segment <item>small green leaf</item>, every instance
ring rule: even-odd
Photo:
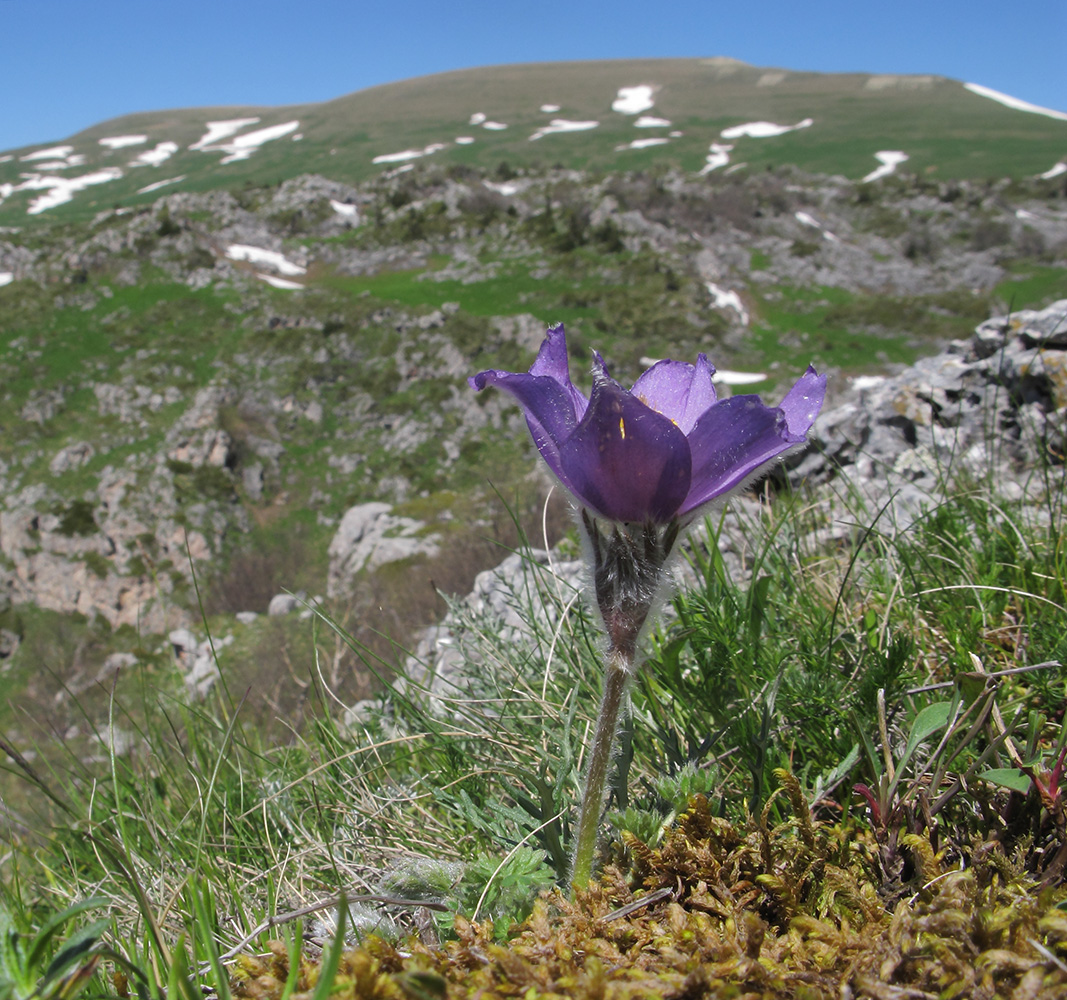
[[[109,925],[110,921],[106,919],[101,919],[83,928],[65,942],[52,960],[45,974],[44,981],[47,982],[65,975],[89,953],[97,944],[100,937]]]
[[[908,742],[908,747],[912,749],[935,732],[947,725],[952,705],[948,702],[940,702],[926,706],[916,717],[910,731]]]
[[[999,786],[1024,793],[1028,792],[1031,784],[1031,778],[1015,768],[997,768],[987,770],[979,773],[979,777]]]

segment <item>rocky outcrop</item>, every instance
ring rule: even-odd
[[[418,555],[433,556],[438,555],[440,538],[436,535],[424,533],[425,525],[416,520],[393,514],[391,505],[379,501],[353,506],[345,513],[329,546],[329,567],[327,594],[332,598],[343,597],[350,593],[353,580],[362,572],[368,572],[386,564],[411,558]]]
[[[792,462],[790,478],[817,483],[845,475],[862,493],[889,501],[891,513],[904,525],[964,475],[991,480],[1004,497],[1015,499],[1045,486],[1029,473],[1046,461],[1062,462],[1067,431],[1067,299],[1039,311],[1028,310],[982,323],[970,340],[953,342],[946,350],[891,377],[856,378],[849,399],[817,420],[806,451]]]
[[[425,629],[406,662],[402,684],[411,685],[411,693],[421,692],[441,713],[446,712],[448,703],[457,699],[499,696],[499,686],[487,681],[487,672],[496,669],[489,661],[491,647],[501,655],[518,663],[517,651],[532,641],[550,643],[561,616],[581,598],[586,569],[581,560],[561,560],[548,551],[535,549],[510,555],[500,565],[477,575],[470,595],[457,601],[441,623]],[[360,718],[374,703],[357,704],[349,714],[349,724]]]

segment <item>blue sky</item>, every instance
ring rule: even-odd
[[[1067,111],[1067,2],[1063,0],[934,0],[861,3],[854,0],[700,0],[662,4],[621,0],[608,3],[508,0],[445,3],[440,0],[285,0],[0,0],[0,64],[3,68],[0,102],[0,150],[59,140],[92,124],[130,112],[180,107],[246,104],[271,105],[326,100],[377,84],[440,71],[492,64],[610,58],[728,56],[758,65],[800,70],[938,74],[986,86],[1036,104]]]

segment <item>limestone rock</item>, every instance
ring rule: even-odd
[[[1016,469],[1038,465],[1050,439],[1062,439],[1067,398],[1067,351],[1056,346],[1067,323],[1067,299],[1039,311],[1026,311],[982,323],[972,340],[955,342],[935,357],[926,358],[893,377],[857,380],[851,398],[819,416],[804,450],[790,460],[788,475],[794,481],[824,482],[844,473],[865,494],[891,499],[891,514],[906,525],[923,507],[936,502],[946,487],[944,470],[963,469],[973,474],[989,475],[992,466],[996,481],[1006,486],[1016,479]]]
[[[192,698],[201,699],[207,695],[221,676],[217,661],[217,655],[235,640],[232,634],[213,640],[207,639],[199,640],[193,632],[186,628],[171,630],[168,636],[177,662],[183,672],[185,685]]]
[[[457,697],[480,697],[489,691],[482,676],[485,668],[484,656],[469,624],[471,620],[484,623],[484,632],[498,637],[502,646],[519,648],[551,635],[565,609],[581,598],[586,569],[583,560],[563,561],[543,549],[508,556],[500,565],[477,575],[472,591],[461,603],[461,607],[449,612],[441,624],[426,629],[405,666],[405,674],[443,710],[444,700]]]
[[[270,601],[268,607],[268,615],[274,617],[287,615],[297,610],[300,603],[295,595],[284,593],[280,593],[273,596]]]
[[[381,502],[370,502],[352,507],[344,515],[328,548],[329,568],[327,593],[331,597],[340,597],[350,592],[351,584],[355,576],[364,570],[370,571],[388,563],[407,559],[417,555],[436,556],[439,551],[439,536],[424,534],[425,525],[417,520],[393,514],[391,505]]]

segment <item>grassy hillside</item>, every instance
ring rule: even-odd
[[[110,120],[48,146],[13,150],[0,157],[0,225],[26,225],[40,215],[26,216],[42,189],[17,190],[32,173],[69,180],[90,176],[99,180],[73,195],[73,200],[40,213],[82,217],[111,206],[143,204],[153,200],[162,182],[172,190],[200,191],[245,184],[272,184],[310,171],[353,184],[410,163],[410,159],[375,162],[375,158],[422,152],[445,165],[536,167],[558,166],[595,171],[646,169],[656,164],[694,173],[704,168],[711,144],[731,145],[728,168],[756,171],[783,164],[859,180],[879,166],[874,154],[887,149],[908,154],[906,169],[936,179],[1028,177],[1050,170],[1067,152],[1067,122],[1016,110],[967,91],[959,82],[937,77],[805,73],[754,67],[727,59],[672,59],[517,65],[458,71],[378,86],[319,104],[278,107],[199,108],[136,113]],[[233,151],[192,148],[206,136],[208,122],[246,120],[224,143],[287,124],[290,130],[246,147],[249,157],[222,163]],[[793,127],[809,118],[812,125],[773,137],[723,139],[722,130],[755,121]],[[611,109],[622,88],[649,87],[648,107],[626,113]],[[530,137],[555,121],[597,123],[595,128]],[[100,145],[100,139],[143,136],[143,143],[112,148]],[[71,147],[67,156],[25,159],[50,147]],[[131,166],[145,151],[153,154],[152,165]],[[647,148],[629,148],[633,141],[663,140]],[[636,127],[642,115],[666,123]]]

